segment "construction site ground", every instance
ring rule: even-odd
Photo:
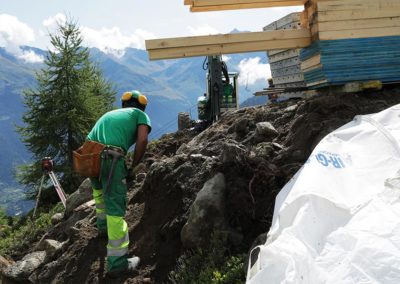
[[[123,275],[111,282],[105,275],[106,240],[99,237],[93,221],[93,211],[76,212],[69,218],[48,231],[46,237],[62,242],[67,241],[64,251],[55,259],[37,269],[31,278],[40,283],[167,283],[169,272],[175,268],[177,259],[186,251],[181,242],[181,230],[188,218],[189,212],[197,193],[210,178],[219,172],[225,174],[227,191],[225,204],[229,226],[242,238],[239,243],[230,244],[233,250],[239,253],[247,253],[257,238],[268,231],[271,224],[275,197],[281,189],[304,163],[317,143],[327,134],[350,121],[357,115],[374,113],[400,103],[400,88],[388,88],[382,91],[314,97],[306,100],[292,100],[276,104],[246,108],[224,114],[219,121],[199,134],[196,130],[186,130],[164,135],[161,139],[150,144],[144,160],[144,165],[135,179],[129,182],[128,207],[126,218],[129,226],[130,243],[129,252],[141,257],[141,263],[137,273],[130,275]],[[277,131],[277,135],[270,141],[263,141],[256,131],[258,122],[270,122]],[[10,256],[15,262],[34,249],[34,243],[25,251],[15,251]]]

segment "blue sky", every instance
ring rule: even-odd
[[[27,25],[33,32],[34,38],[28,37],[24,38],[24,31],[16,32],[12,40],[5,40],[8,34],[13,32],[13,26],[17,22],[0,20],[0,46],[10,41],[21,42],[45,49],[48,45],[48,31],[54,28],[48,23],[57,15],[63,14],[72,17],[78,21],[79,25],[87,30],[83,33],[91,38],[87,44],[92,45],[103,43],[101,37],[108,37],[108,40],[121,38],[119,45],[122,48],[129,43],[131,47],[143,48],[143,38],[155,38],[189,36],[216,33],[227,33],[236,28],[240,30],[255,31],[261,31],[262,27],[292,11],[300,11],[301,7],[261,9],[254,9],[218,12],[198,13],[190,13],[188,6],[183,6],[183,0],[69,0],[12,0],[8,1],[1,1],[0,7],[0,18],[5,15],[14,16],[19,22]],[[47,20],[48,26],[42,25]],[[139,39],[135,42],[135,35]],[[21,37],[19,41],[15,37]]]
[[[66,16],[72,18],[78,22],[84,39],[84,44],[89,47],[96,47],[104,52],[119,55],[123,54],[124,49],[129,47],[143,49],[145,39],[189,36],[223,33],[228,33],[234,29],[245,31],[261,31],[264,26],[292,12],[303,10],[303,7],[297,7],[241,10],[216,12],[191,13],[188,6],[183,5],[183,0],[53,0],[2,0],[0,6],[0,46],[28,62],[38,62],[44,60],[32,51],[22,51],[18,46],[27,45],[46,49],[50,47],[48,33],[55,31],[57,21],[65,21]],[[262,62],[261,58],[247,58],[238,67],[246,73],[253,72],[252,77],[255,81],[266,78],[266,73],[270,74],[269,65]]]

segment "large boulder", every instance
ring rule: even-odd
[[[12,265],[7,267],[4,271],[4,276],[13,280],[19,281],[23,281],[28,279],[31,274],[40,266],[45,262],[46,256],[46,251],[37,251],[39,252],[34,252],[27,255],[21,260]]]
[[[189,217],[181,232],[181,240],[184,247],[188,248],[201,247],[208,242],[214,230],[225,231],[227,227],[225,216],[225,204],[224,204],[226,184],[224,175],[221,173],[217,173],[214,177],[206,182],[203,187],[198,193],[190,211]]]
[[[260,122],[256,124],[256,130],[254,136],[254,140],[256,143],[261,142],[269,142],[273,140],[277,135],[278,137],[278,132],[273,125],[269,122]]]
[[[41,251],[45,251],[46,253],[46,262],[50,261],[58,252],[60,252],[63,246],[63,244],[55,240],[47,239],[43,240],[38,244],[38,250]]]
[[[65,214],[66,216],[70,216],[75,208],[76,208],[80,205],[92,199],[92,186],[89,178],[85,179],[87,180],[84,180],[77,190],[68,197],[67,200]]]

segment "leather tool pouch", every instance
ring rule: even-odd
[[[73,152],[73,168],[75,172],[85,177],[98,177],[100,173],[101,163],[101,154],[106,145],[93,141],[87,140],[80,148]]]

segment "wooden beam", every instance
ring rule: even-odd
[[[367,19],[381,18],[394,17],[400,17],[400,9],[396,8],[396,9],[388,7],[384,8],[368,9],[355,9],[351,10],[333,11],[322,11],[318,12],[318,22],[324,22],[344,20]]]
[[[340,21],[321,22],[317,24],[319,32],[326,31],[339,31],[343,30],[366,29],[374,28],[395,27],[399,27],[400,32],[400,17],[389,17],[387,18],[365,19],[348,20]]]
[[[272,3],[276,2],[277,3],[281,3],[281,5],[285,5],[282,3],[288,2],[288,0],[192,0],[193,5],[196,6],[211,6],[216,5],[214,6],[223,5],[238,5],[243,4],[262,3]],[[298,3],[298,5],[302,5],[307,1],[303,0],[291,0]]]
[[[286,1],[276,1],[270,2],[248,3],[250,2],[238,4],[216,5],[198,6],[195,4],[192,5],[190,9],[191,12],[204,12],[215,11],[234,10],[243,9],[264,8],[279,7],[296,6],[303,5],[302,1],[296,0],[290,0]]]
[[[400,27],[384,27],[382,28],[360,29],[345,30],[339,31],[325,31],[319,32],[319,40],[334,40],[338,39],[361,38],[373,37],[396,36],[400,36]]]
[[[145,41],[147,50],[156,49],[163,49],[175,47],[179,47],[200,46],[217,44],[236,43],[243,42],[266,41],[271,41],[283,39],[287,39],[308,38],[310,34],[308,29],[298,29],[294,30],[280,30],[257,32],[247,32],[231,34],[224,34],[200,36],[183,37],[175,38],[169,38],[149,40]]]
[[[278,40],[274,41],[264,41],[245,43],[234,43],[217,45],[199,46],[179,48],[164,49],[154,50],[149,50],[149,59],[152,60],[167,59],[191,57],[202,56],[227,54],[236,53],[254,52],[286,48],[297,48],[306,47],[311,44],[311,38],[305,39]]]
[[[319,0],[317,5],[320,12],[325,11],[341,11],[345,10],[374,9],[389,8],[389,7],[398,9],[400,6],[400,0],[379,0],[381,1],[373,0],[328,0],[324,1]]]
[[[312,67],[317,65],[321,63],[321,55],[319,54],[317,55],[312,57],[308,59],[301,63],[301,69],[304,70]]]
[[[296,30],[283,30],[259,32],[218,35],[177,38],[150,40],[146,40],[146,48],[149,53],[149,57],[151,60],[189,57],[211,55],[251,52],[305,47],[311,45],[311,37],[309,29],[300,29]]]

